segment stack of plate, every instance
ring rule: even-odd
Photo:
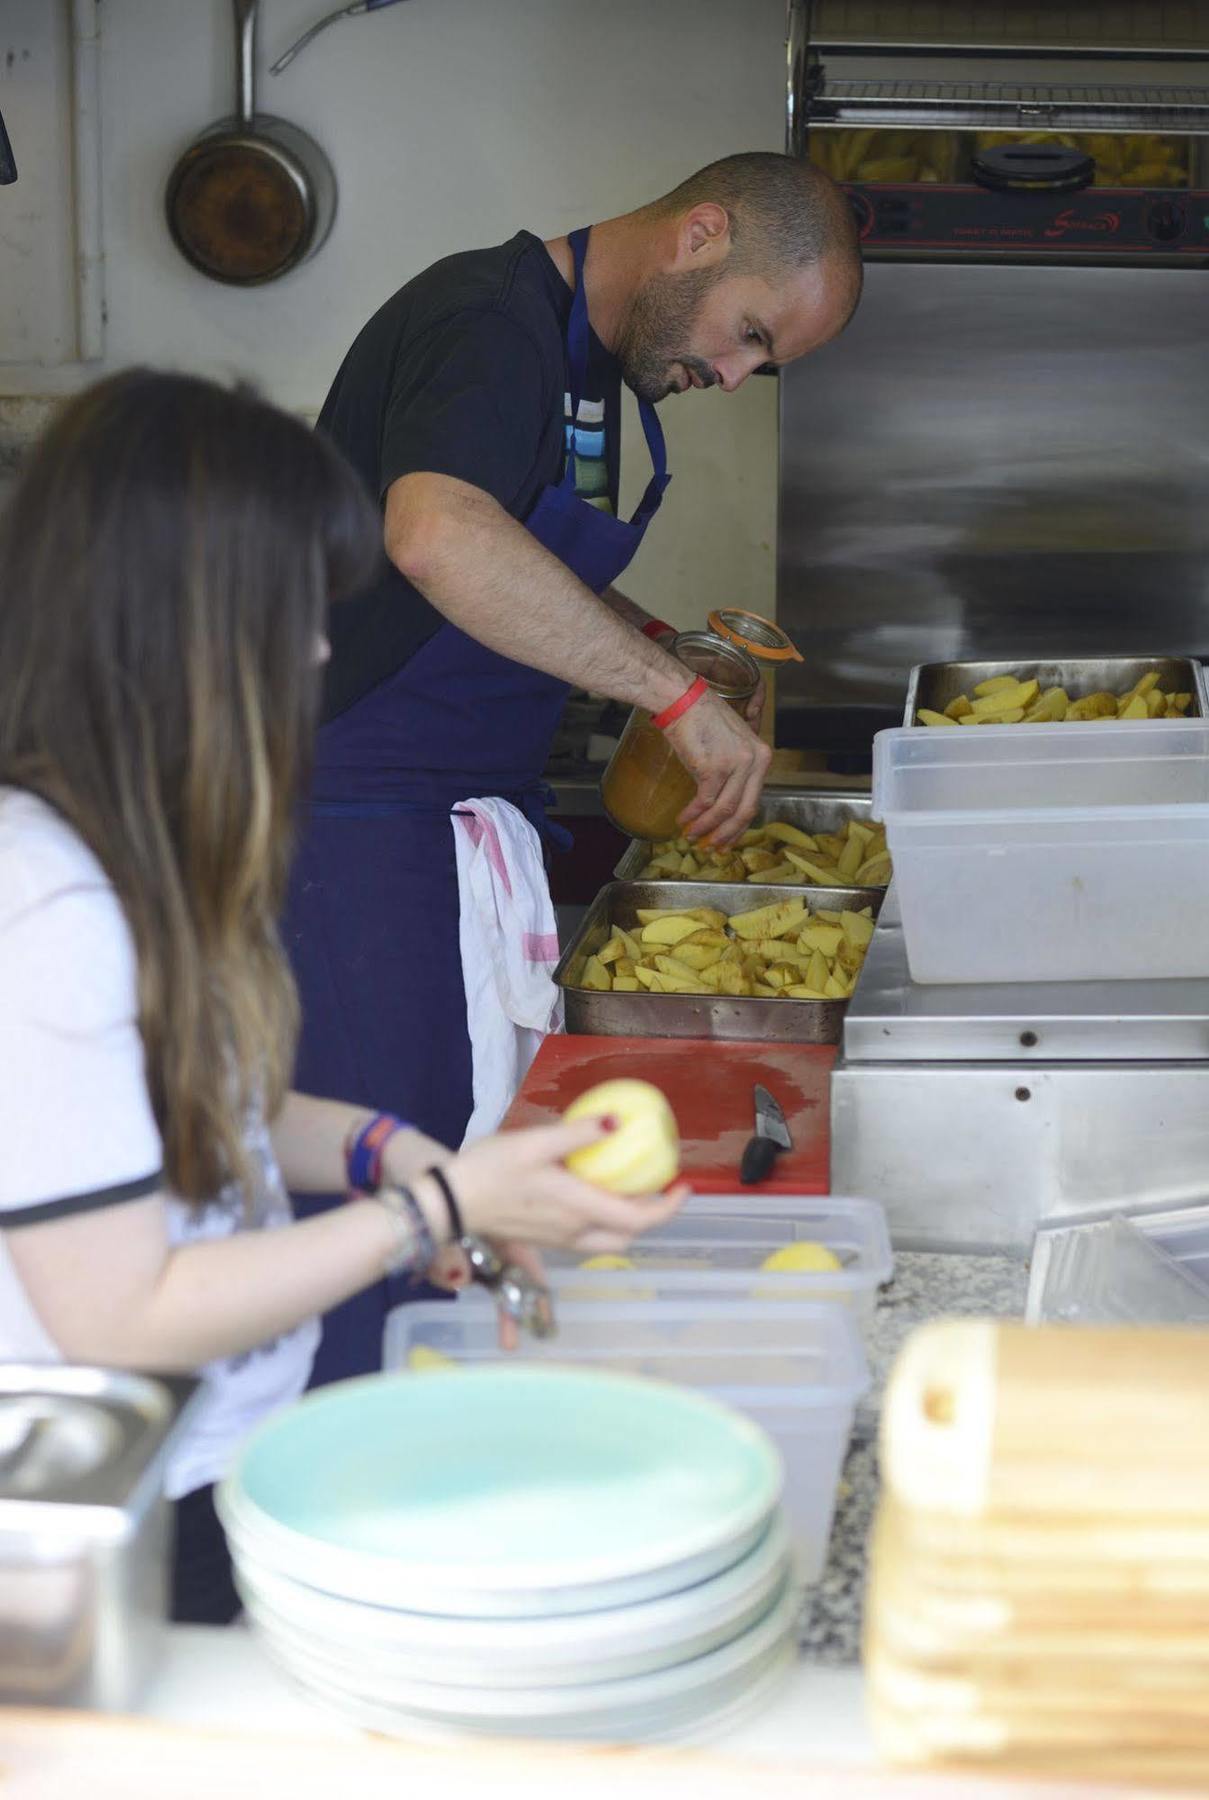
[[[783,1471],[776,1448],[757,1426],[708,1398],[658,1382],[570,1368],[515,1366],[353,1381],[313,1394],[254,1434],[218,1499],[248,1615],[277,1664],[309,1692],[369,1728],[408,1736],[465,1733],[635,1742],[696,1737],[730,1723],[769,1692],[791,1659],[795,1613],[788,1539],[779,1507]]]

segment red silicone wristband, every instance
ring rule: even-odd
[[[664,730],[681,717],[708,692],[708,685],[702,676],[698,676],[686,691],[678,700],[659,713],[652,716],[651,722],[657,729]]]
[[[641,628],[643,634],[654,641],[666,633],[675,633],[675,627],[663,621],[655,619],[650,619]]]

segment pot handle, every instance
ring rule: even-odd
[[[255,67],[257,0],[234,0],[234,12],[236,31],[236,112],[240,125],[250,129],[254,123],[255,105]]]

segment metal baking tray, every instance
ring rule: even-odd
[[[826,790],[786,790],[766,793],[752,826],[776,822],[788,823],[810,834],[838,832],[853,817],[865,823],[871,819],[872,801],[870,794],[840,794]],[[640,880],[642,869],[650,855],[647,840],[632,839],[614,870],[614,878],[619,881]],[[691,886],[695,894],[702,884],[698,882],[685,881],[671,883],[678,887]],[[735,884],[745,888],[754,884]]]
[[[570,975],[607,942],[614,924],[632,930],[639,909],[683,910],[688,906],[710,906],[731,915],[789,899],[801,899],[809,911],[872,908],[875,919],[885,898],[884,889],[669,882],[614,882],[600,891],[555,970],[554,979],[564,992],[565,1030],[572,1035],[626,1036],[804,1043],[837,1043],[848,1001],[601,992],[571,986]]]
[[[1190,656],[1154,655],[1095,658],[1072,658],[1032,662],[1025,659],[996,661],[932,663],[917,665],[912,669],[904,709],[904,726],[914,726],[919,708],[940,712],[960,694],[970,695],[974,686],[995,676],[1016,676],[1023,680],[1037,679],[1042,690],[1055,686],[1065,687],[1073,700],[1100,691],[1122,692],[1147,673],[1158,672],[1163,691],[1191,692],[1194,697],[1185,717],[1209,716],[1209,689],[1203,664]]]

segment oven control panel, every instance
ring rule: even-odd
[[[976,185],[849,183],[847,189],[858,223],[866,255],[961,255],[1104,260],[1209,259],[1209,191],[1088,188],[1073,193],[996,191]]]

